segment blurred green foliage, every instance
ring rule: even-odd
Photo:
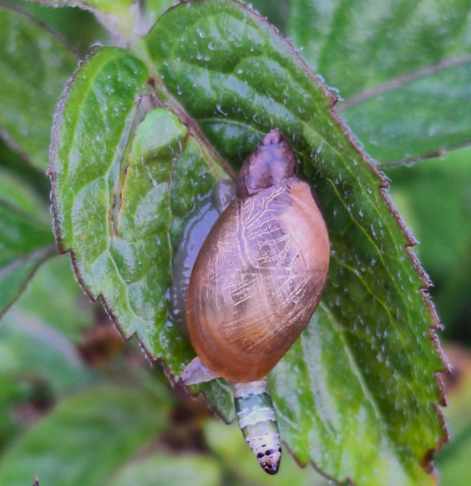
[[[49,182],[44,175],[53,114],[66,80],[95,43],[115,45],[117,28],[113,23],[111,36],[91,12],[69,7],[54,8],[17,0],[0,2],[26,14],[23,27],[35,23],[21,52],[0,58],[2,73],[0,81],[0,261],[9,271],[0,270],[0,435],[0,485],[31,485],[38,473],[41,485],[93,486],[158,485],[269,485],[314,486],[328,484],[311,468],[301,469],[286,455],[280,474],[270,479],[258,468],[236,427],[218,424],[201,399],[192,400],[180,389],[171,390],[160,365],[149,366],[134,340],[124,344],[99,304],[91,304],[75,281],[68,256],[55,256],[48,209]],[[469,35],[457,35],[466,31],[469,2],[452,2],[444,13],[439,2],[430,0],[418,8],[405,1],[384,2],[384,10],[355,1],[347,8],[339,8],[340,1],[322,2],[307,0],[274,2],[259,0],[252,3],[298,47],[302,56],[346,99],[345,119],[390,180],[392,198],[419,241],[416,252],[435,285],[431,290],[449,345],[449,356],[454,371],[447,381],[450,407],[445,410],[453,438],[436,460],[443,486],[467,486],[471,478],[469,455],[471,451],[471,284],[471,150],[453,148],[471,143],[469,132]],[[172,4],[168,0],[142,0],[143,29]],[[375,95],[373,90],[353,103],[354,97],[367,90],[382,89],[387,82],[442,63],[442,67]],[[8,13],[0,30],[0,43],[7,52],[21,26],[9,21]],[[35,58],[32,45],[49,42],[49,57]],[[391,16],[397,29],[403,19],[403,36],[383,28]],[[16,77],[30,77],[29,87],[15,81]],[[448,59],[459,59],[459,67],[447,68]],[[429,156],[442,148],[449,152],[436,158]],[[362,36],[364,24],[370,26],[371,37]]]

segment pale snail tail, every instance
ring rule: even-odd
[[[247,383],[231,383],[233,391],[235,407],[240,428],[247,443],[250,448],[256,456],[262,469],[272,476],[278,472],[281,459],[281,451],[280,436],[271,397],[268,390],[267,379],[264,379]]]

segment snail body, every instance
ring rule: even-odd
[[[319,302],[327,279],[330,249],[327,228],[311,187],[300,174],[294,152],[278,130],[272,130],[262,140],[261,144],[245,161],[238,176],[236,196],[222,213],[204,240],[193,267],[186,297],[186,322],[191,342],[197,355],[181,377],[186,385],[221,377],[229,381],[232,386],[239,425],[248,443],[266,472],[274,474],[278,471],[281,455],[280,439],[275,415],[267,386],[267,375],[290,348],[309,321]]]

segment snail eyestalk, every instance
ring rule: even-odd
[[[278,427],[271,397],[268,390],[267,378],[247,383],[231,383],[234,396],[234,402],[239,426],[248,445],[257,458],[262,469],[269,474],[273,475],[277,473],[279,469],[282,454]]]

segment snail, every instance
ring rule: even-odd
[[[186,294],[186,323],[190,339],[197,356],[186,368],[181,377],[184,384],[189,385],[221,377],[231,383],[239,425],[246,441],[267,473],[276,475],[281,459],[280,438],[274,410],[267,384],[267,375],[287,352],[309,321],[319,302],[327,280],[330,250],[327,228],[314,190],[301,174],[292,148],[277,129],[263,136],[261,143],[242,165],[237,180],[236,196],[227,206],[227,187],[224,191],[226,204],[219,187],[213,200],[219,203],[216,212],[207,208],[192,219],[192,230],[187,230],[176,258],[186,274],[183,292],[188,287]],[[204,242],[189,244],[187,238],[199,232],[205,216],[212,211],[213,215],[204,234]],[[174,308],[182,289],[173,286],[171,292]]]

